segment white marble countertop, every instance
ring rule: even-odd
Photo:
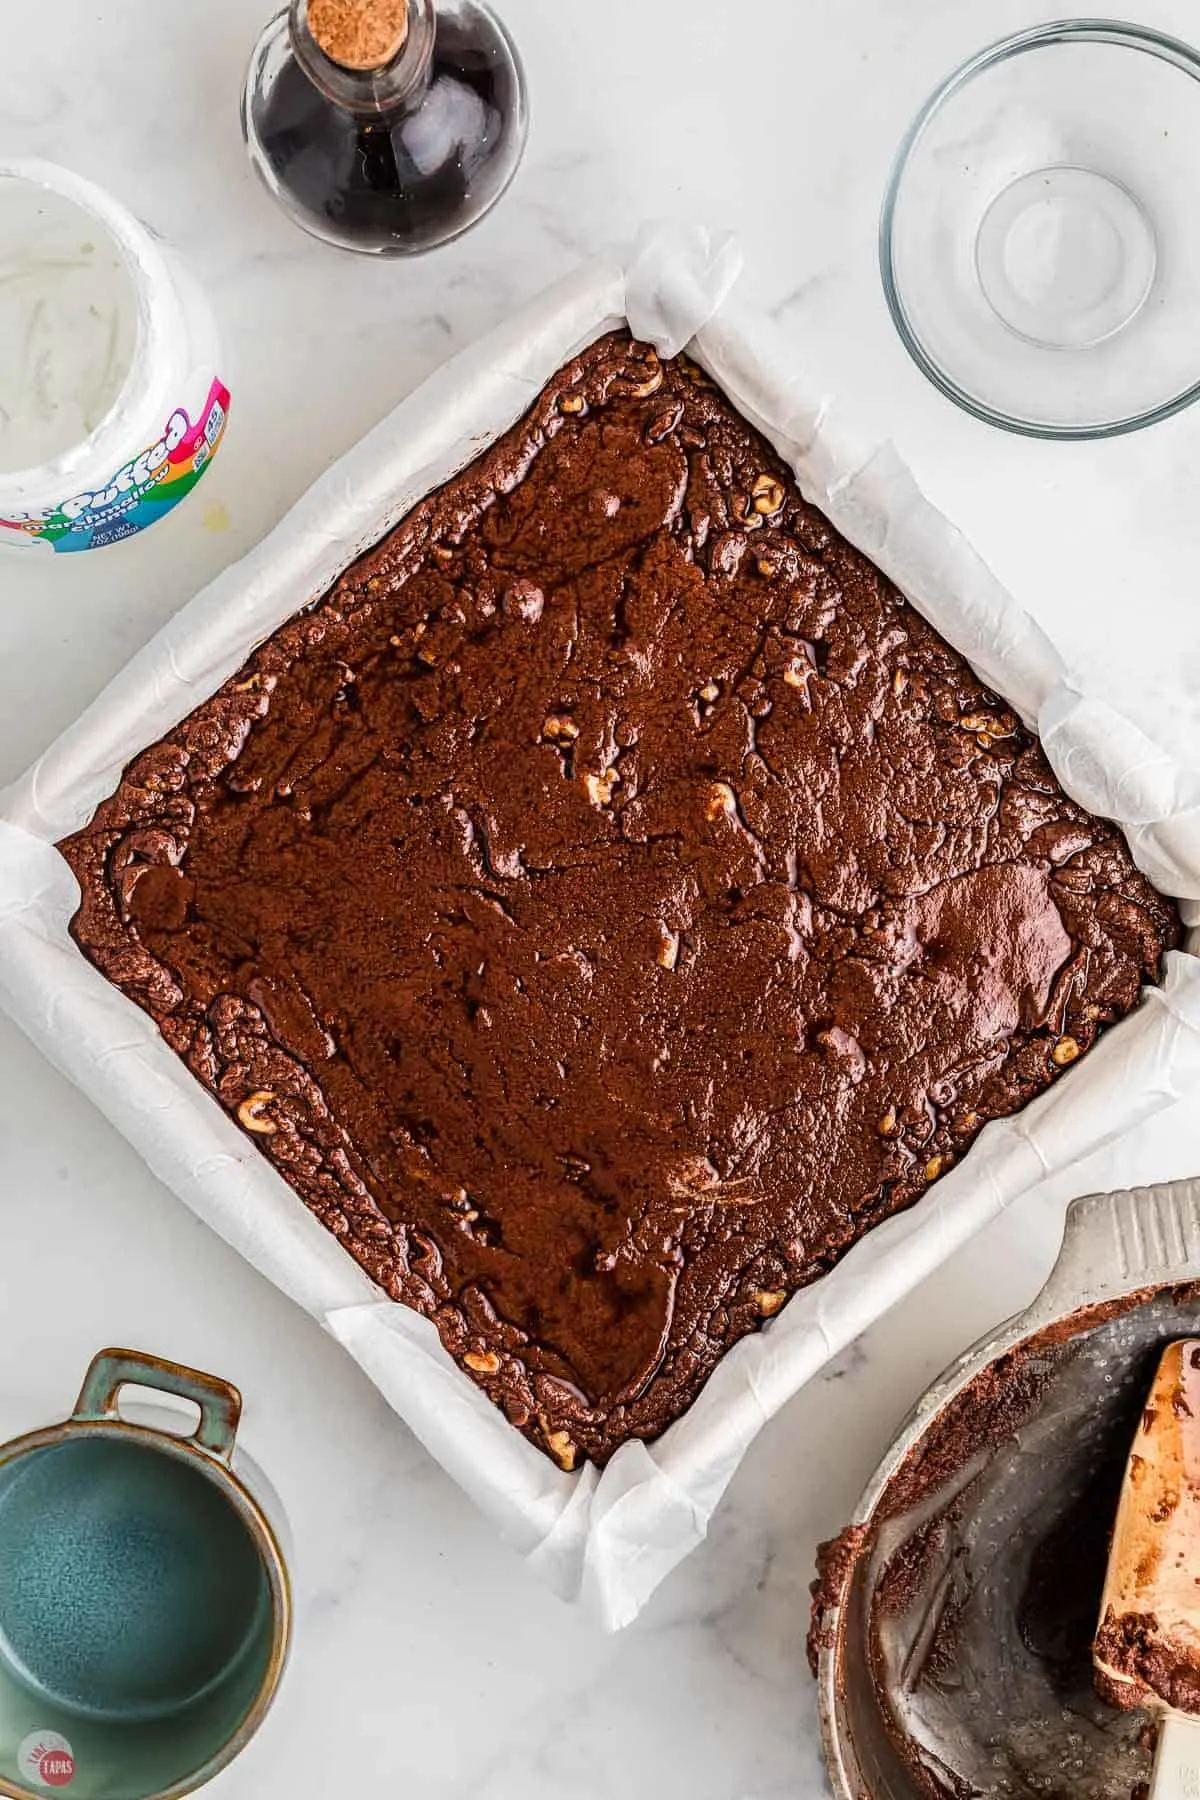
[[[1199,410],[1137,438],[1082,448],[1007,438],[962,416],[927,387],[893,336],[875,276],[874,222],[892,148],[918,104],[949,66],[990,38],[1061,9],[1042,0],[757,0],[753,8],[699,0],[506,0],[502,9],[527,59],[535,120],[526,168],[498,213],[457,246],[412,266],[371,264],[310,243],[256,189],[237,132],[238,83],[262,14],[255,0],[155,8],[141,0],[55,0],[44,32],[32,30],[28,0],[0,0],[0,151],[49,155],[97,178],[173,239],[207,287],[223,321],[236,412],[228,441],[195,500],[145,539],[44,566],[0,561],[0,784],[17,773],[202,582],[261,535],[319,471],[447,355],[578,260],[650,216],[694,217],[737,228],[748,252],[747,283],[867,429],[894,437],[926,486],[1075,660],[1151,722],[1184,732],[1200,685]],[[813,1699],[802,1650],[814,1542],[839,1526],[909,1402],[956,1352],[1031,1296],[1049,1268],[1068,1194],[1200,1169],[1200,1127],[1176,1109],[996,1225],[793,1402],[754,1445],[704,1546],[665,1586],[634,1629],[609,1639],[538,1589],[335,1345],[189,1216],[105,1122],[0,1019],[0,1435],[61,1416],[94,1349],[127,1342],[227,1374],[246,1391],[245,1442],[279,1487],[292,1518],[299,1607],[297,1650],[279,1702],[261,1735],[213,1793],[325,1800],[354,1789],[439,1800],[788,1799],[822,1792]],[[1143,0],[1138,16],[1185,36],[1196,25],[1191,0]]]

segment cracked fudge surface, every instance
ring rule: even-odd
[[[660,1432],[684,1411],[723,1353],[963,1155],[985,1121],[1021,1108],[1134,1004],[1179,930],[1175,912],[1136,871],[1118,832],[1066,799],[1031,735],[875,568],[806,503],[772,451],[686,358],[666,364],[620,333],[602,339],[558,375],[522,422],[350,569],[329,594],[277,632],[216,695],[135,762],[89,826],[61,846],[83,888],[73,933],[86,955],[159,1022],[163,1035],[342,1244],[390,1295],[434,1319],[446,1346],[521,1429],[567,1467]]]

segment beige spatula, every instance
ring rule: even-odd
[[[1156,1716],[1159,1732],[1150,1800],[1200,1800],[1200,1338],[1173,1342],[1163,1354],[1131,1450],[1116,1519],[1093,1654],[1097,1688],[1104,1699],[1123,1710],[1145,1708]]]

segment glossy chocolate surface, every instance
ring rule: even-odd
[[[567,1467],[660,1432],[684,1411],[724,1352],[963,1155],[985,1122],[1025,1105],[1134,1004],[1179,930],[1174,911],[1138,874],[1118,833],[1065,798],[1032,736],[877,570],[808,505],[769,446],[684,357],[668,364],[616,333],[559,373],[525,419],[268,641],[219,692],[133,765],[90,825],[63,846],[84,890],[73,932],[85,953],[139,1004],[318,1217],[389,1294],[433,1318],[446,1345],[516,1423]]]

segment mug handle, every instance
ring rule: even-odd
[[[231,1461],[242,1407],[242,1396],[236,1387],[218,1377],[141,1352],[109,1348],[98,1353],[88,1368],[72,1418],[74,1422],[94,1423],[119,1420],[118,1397],[123,1385],[136,1384],[190,1400],[200,1408],[200,1421],[191,1435],[179,1434],[183,1442],[192,1443],[224,1463]]]

